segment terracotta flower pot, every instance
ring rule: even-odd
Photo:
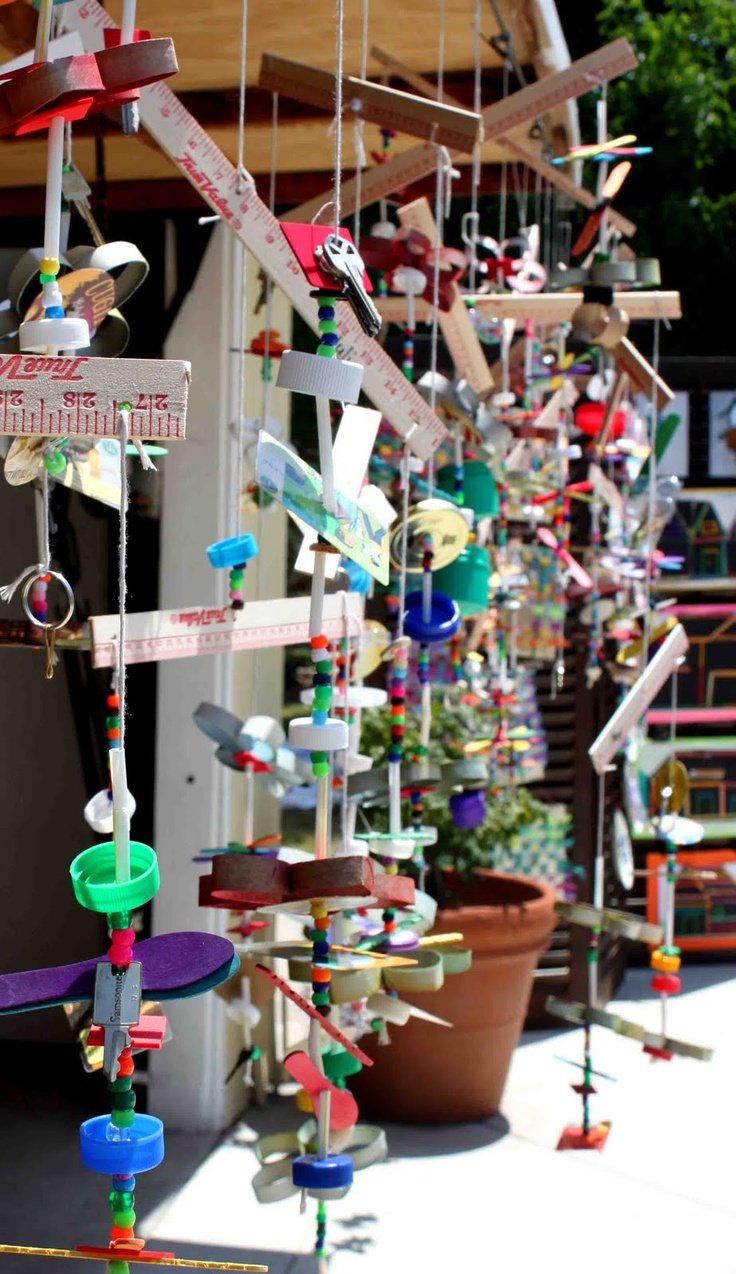
[[[450,894],[461,898],[461,907],[439,911],[433,933],[461,932],[473,953],[472,967],[464,973],[447,977],[440,991],[402,997],[429,1012],[454,1023],[452,1031],[411,1018],[404,1027],[390,1027],[390,1046],[379,1046],[375,1033],[361,1039],[361,1045],[374,1060],[374,1067],[366,1068],[350,1082],[363,1116],[408,1123],[447,1124],[481,1119],[493,1115],[499,1108],[512,1055],[522,1030],[537,961],[555,925],[554,890],[544,884],[481,870],[465,885],[455,873],[447,872],[445,878]]]

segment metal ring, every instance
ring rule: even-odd
[[[59,572],[49,570],[42,573],[34,573],[27,578],[23,587],[22,596],[23,609],[28,619],[36,626],[45,631],[56,631],[66,626],[73,614],[75,605],[73,590],[64,576]],[[51,622],[40,622],[31,612],[28,599],[32,585],[39,580],[43,580],[45,576],[49,576],[59,582],[66,593],[68,601],[68,608],[62,620]]]

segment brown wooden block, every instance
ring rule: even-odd
[[[373,893],[381,907],[396,907],[401,908],[413,906],[415,900],[415,884],[412,878],[399,875],[382,874],[375,874],[373,885]]]
[[[105,92],[117,92],[140,88],[167,78],[177,73],[178,67],[173,41],[168,37],[142,40],[127,44],[110,47],[96,53],[95,57]]]
[[[344,114],[351,114],[352,103],[360,103],[354,114],[366,121],[470,154],[482,139],[483,130],[480,116],[459,107],[426,100],[396,89],[345,75],[343,79]],[[334,109],[335,78],[333,73],[270,54],[263,54],[259,82],[260,87],[331,113]]]
[[[213,897],[212,886],[212,876],[209,874],[199,878],[198,903],[199,907],[209,907],[221,909],[232,910],[234,906],[239,905]]]
[[[269,905],[281,902],[290,895],[290,870],[288,864],[278,859],[255,854],[226,853],[213,856],[212,895],[222,898],[222,894],[242,896],[244,906],[248,900],[255,905]]]
[[[345,897],[365,898],[374,894],[374,871],[372,861],[358,854],[346,857],[323,859],[293,864],[292,869],[292,885],[291,896],[294,900]]]
[[[94,54],[85,53],[41,64],[23,71],[4,84],[0,96],[0,128],[9,127],[8,120],[15,124],[39,112],[62,108],[77,99],[92,97],[102,91],[103,85]]]

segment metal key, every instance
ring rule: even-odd
[[[346,239],[342,239],[330,234],[316,251],[324,270],[342,284],[345,296],[350,302],[364,330],[370,337],[375,338],[380,331],[383,320],[367,294],[363,282],[364,264],[354,244]]]
[[[120,1053],[132,1043],[128,1027],[137,1025],[140,1019],[142,968],[141,962],[133,962],[124,970],[115,971],[109,961],[100,961],[96,967],[93,1009],[93,1023],[104,1030],[103,1071],[108,1080],[115,1080],[118,1074]]]

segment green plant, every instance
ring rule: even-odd
[[[682,292],[683,318],[661,337],[663,353],[730,354],[731,346],[728,325],[718,321],[714,296],[729,296],[736,276],[729,246],[736,232],[736,197],[728,173],[736,136],[736,6],[732,0],[604,0],[597,6],[581,6],[578,0],[558,0],[557,8],[574,57],[588,52],[602,41],[627,36],[639,57],[638,69],[611,82],[608,87],[609,134],[637,133],[640,142],[654,146],[653,155],[637,160],[615,205],[639,226],[631,245],[638,256],[657,256],[661,262],[663,285]],[[579,102],[585,139],[594,135],[593,94]],[[585,184],[592,186],[595,165],[586,165]]]
[[[489,789],[486,795],[486,818],[474,830],[457,827],[451,814],[448,793],[428,793],[423,798],[423,823],[437,828],[437,843],[425,849],[430,891],[443,901],[442,867],[452,867],[466,880],[477,867],[493,867],[495,850],[507,846],[511,838],[523,828],[546,818],[548,808],[525,787],[511,784]],[[435,700],[433,704],[428,754],[429,761],[438,764],[460,758],[468,738],[487,738],[489,731],[487,719],[466,703]],[[390,732],[390,722],[384,710],[369,710],[362,715],[361,752],[371,756],[376,766],[386,763]],[[404,755],[410,758],[419,741],[418,723],[408,716],[404,744]],[[378,830],[386,830],[388,821],[386,808],[369,811],[370,826]]]

